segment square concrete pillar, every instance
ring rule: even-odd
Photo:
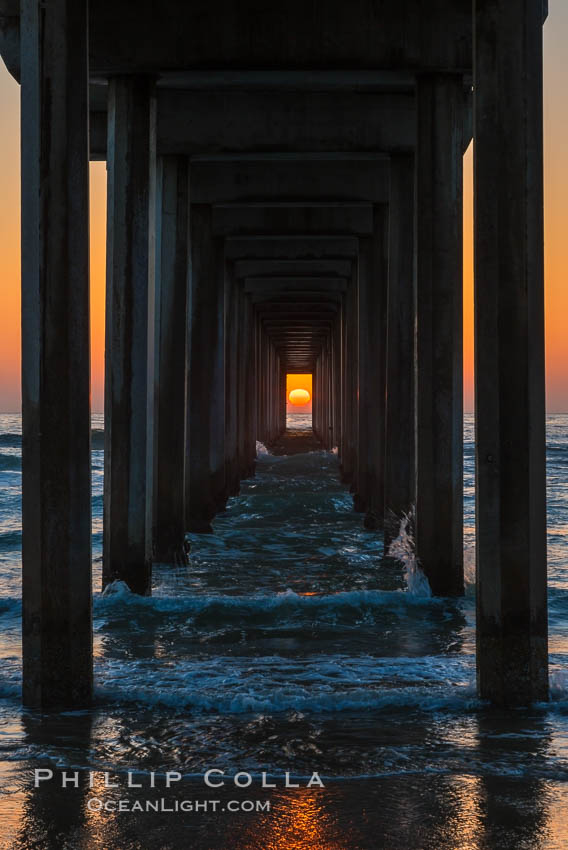
[[[238,388],[238,337],[239,331],[238,290],[239,284],[235,281],[232,266],[225,267],[225,294],[226,314],[225,337],[225,481],[226,493],[227,497],[236,495],[239,490],[239,478],[237,464],[237,446],[238,436],[237,432]]]
[[[107,282],[105,355],[105,451],[103,584],[118,580],[125,581],[133,592],[147,595],[151,591],[154,379],[153,372],[154,340],[154,275],[156,133],[154,83],[149,77],[116,77],[109,81],[108,109]]]
[[[400,154],[391,157],[389,224],[387,332],[385,447],[385,491],[385,519],[384,523],[385,547],[397,536],[403,515],[408,514],[415,503],[415,461],[414,349],[414,156]]]
[[[22,90],[22,440],[23,608],[23,704],[41,710],[73,709],[89,705],[92,693],[91,530],[89,293],[88,80],[87,3],[80,0],[54,0],[48,4],[32,0],[21,2]]]
[[[156,266],[157,342],[155,375],[156,379],[156,410],[154,439],[156,475],[154,493],[154,561],[175,564],[184,564],[188,562],[185,543],[185,435],[188,333],[190,234],[189,211],[189,159],[182,156],[166,156],[159,159],[157,190],[157,237]]]
[[[256,386],[255,330],[255,319],[254,308],[251,298],[247,294],[246,299],[247,327],[248,331],[246,356],[247,360],[246,383],[245,391],[247,400],[246,415],[246,432],[245,436],[246,462],[245,476],[248,477],[254,474],[256,453],[256,433],[257,429],[256,418],[256,408],[254,401]]]
[[[521,705],[548,698],[546,508],[545,489],[544,265],[543,258],[543,181],[542,0],[489,0],[474,3],[475,45],[475,241],[477,565],[477,660],[479,695],[501,705]]]
[[[371,237],[361,237],[360,242],[359,283],[359,376],[358,399],[359,408],[358,457],[358,488],[356,496],[357,507],[366,512],[365,524],[368,529],[375,529],[382,526],[384,511],[384,439],[385,415],[386,336],[388,210],[387,205],[375,205],[373,209],[373,232]]]
[[[462,244],[463,172],[462,139],[463,83],[460,75],[434,74],[419,77],[417,81],[417,120],[415,238],[416,265],[416,554],[435,594],[443,596],[461,595],[464,589],[463,574],[463,252]]]
[[[198,204],[191,207],[191,252],[190,349],[188,413],[189,441],[189,462],[187,477],[186,528],[191,531],[206,532],[211,530],[210,522],[220,508],[225,489],[225,302],[224,256],[223,240],[213,235],[211,206]]]
[[[343,377],[344,383],[343,416],[344,435],[341,462],[342,482],[353,485],[356,460],[355,436],[358,425],[357,406],[357,373],[358,369],[357,342],[357,271],[355,266],[345,298]]]
[[[247,297],[242,286],[238,286],[238,330],[237,369],[237,396],[236,400],[237,422],[237,442],[238,472],[239,482],[246,476],[247,466],[247,439],[248,409],[250,402],[247,395],[247,391],[250,375],[250,364],[248,353],[251,329],[250,324],[250,314],[247,308]]]

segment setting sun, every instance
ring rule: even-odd
[[[306,405],[311,399],[310,393],[305,389],[298,388],[291,391],[288,398],[290,403],[294,405],[299,406]]]
[[[286,391],[287,413],[292,414],[303,415],[312,413],[313,387],[312,374],[287,373],[286,378]]]

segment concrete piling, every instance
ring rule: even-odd
[[[23,701],[26,706],[46,711],[87,706],[92,694],[91,533],[89,287],[88,88],[87,3],[56,0],[46,8],[34,0],[21,3],[22,28],[22,430],[22,601]]]

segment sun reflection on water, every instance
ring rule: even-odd
[[[240,850],[313,850],[344,850],[355,845],[349,840],[325,806],[326,792],[300,792],[280,796],[270,813],[263,814],[243,836],[236,846]]]

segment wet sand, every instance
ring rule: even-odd
[[[566,846],[564,839],[568,795],[564,784],[504,777],[411,775],[335,782],[327,782],[324,790],[262,790],[256,782],[250,789],[236,790],[232,785],[223,791],[207,789],[202,780],[184,780],[176,790],[127,790],[123,786],[118,790],[103,791],[101,778],[96,788],[64,789],[56,782],[5,797],[3,850],[101,850],[116,848],[123,850],[318,850],[516,850],[559,850]],[[147,800],[160,802],[165,811],[137,813],[96,810],[100,800],[110,808],[131,807],[136,800],[145,807]],[[257,800],[271,811],[230,813],[229,808],[255,806]],[[201,803],[201,811],[174,812],[184,800],[186,806]],[[31,784],[31,773],[18,771],[25,784]]]

